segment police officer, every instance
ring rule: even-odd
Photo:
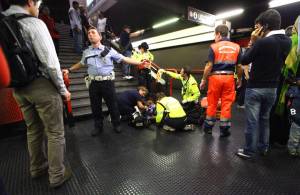
[[[238,65],[240,62],[240,56],[241,54],[239,45],[229,41],[228,37],[227,39],[229,28],[225,25],[220,25],[215,28],[215,43],[210,46],[209,52],[208,63],[206,64],[202,80],[201,79],[200,90],[204,89],[209,75],[208,92],[207,96],[208,104],[206,115],[206,119],[204,125],[204,131],[209,134],[212,134],[212,129],[216,120],[216,112],[219,99],[221,99],[220,131],[220,137],[226,137],[230,135],[229,129],[231,125],[230,121],[231,117],[231,107],[235,99],[235,80],[234,78],[235,66],[237,66],[238,76],[238,86],[240,85],[241,81],[242,70],[240,65]]]
[[[89,88],[89,93],[94,121],[95,121],[95,128],[92,130],[91,135],[94,136],[98,135],[103,129],[102,96],[105,101],[107,106],[112,120],[113,128],[115,132],[120,133],[121,131],[119,126],[120,124],[120,116],[119,111],[117,105],[116,95],[114,83],[114,66],[113,61],[116,61],[117,63],[124,62],[130,64],[136,65],[140,65],[142,63],[124,56],[115,51],[114,49],[106,47],[101,44],[102,35],[98,33],[96,27],[90,27],[88,30],[88,38],[91,44],[83,53],[81,61],[70,68],[63,70],[64,74],[67,74],[84,66],[88,66],[88,74],[91,81]]]
[[[158,71],[161,73],[165,73],[171,77],[177,79],[181,81],[182,85],[182,89],[181,93],[182,97],[182,103],[185,110],[188,111],[194,108],[198,101],[200,94],[200,93],[197,82],[191,73],[191,68],[188,66],[181,69],[180,74],[175,73],[170,71],[165,71],[167,70],[161,69]]]

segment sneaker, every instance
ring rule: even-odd
[[[298,157],[299,156],[297,152],[293,150],[288,150],[289,156],[293,158]]]
[[[175,129],[167,125],[164,125],[163,128],[164,130],[173,132],[174,130],[175,132]]]
[[[244,149],[238,149],[238,152],[235,154],[238,156],[245,159],[251,159],[252,157],[252,155],[244,151]]]
[[[237,105],[237,108],[241,109],[245,109],[245,106],[243,105]]]
[[[133,79],[133,76],[127,76],[127,80],[129,80]]]
[[[57,188],[59,187],[71,178],[72,174],[72,172],[70,168],[65,168],[65,170],[63,178],[61,179],[62,180],[56,183],[50,183],[50,187],[53,188]]]
[[[193,124],[189,124],[185,126],[183,130],[187,131],[191,131],[195,130],[195,126]]]

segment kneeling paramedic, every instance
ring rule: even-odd
[[[103,129],[102,97],[103,97],[108,108],[113,126],[114,131],[117,133],[121,133],[120,124],[120,116],[117,104],[117,101],[114,83],[115,76],[114,71],[114,66],[113,61],[118,63],[123,62],[130,64],[136,65],[140,65],[142,63],[124,56],[120,54],[113,49],[105,46],[100,43],[102,38],[95,27],[90,27],[88,31],[88,38],[91,44],[83,53],[81,61],[68,69],[63,70],[64,73],[67,74],[84,66],[88,66],[88,77],[91,82],[89,88],[89,93],[91,105],[92,112],[95,124],[95,128],[92,130],[91,135],[94,136],[98,135]]]
[[[136,89],[138,90],[128,90],[118,94],[117,99],[118,107],[123,120],[127,120],[131,118],[132,114],[136,111],[135,106],[137,106],[140,111],[145,111],[147,108],[144,103],[145,101],[144,99],[148,92],[147,88],[143,86],[140,86]]]
[[[208,105],[206,113],[206,119],[204,125],[204,131],[208,134],[212,134],[212,129],[216,120],[216,115],[217,107],[219,99],[221,99],[220,131],[220,137],[226,137],[230,135],[230,131],[229,131],[231,124],[231,107],[235,99],[235,82],[234,75],[235,69],[237,66],[238,74],[238,86],[240,85],[241,81],[242,70],[240,65],[238,65],[240,62],[240,56],[241,54],[239,45],[229,41],[228,37],[227,39],[229,28],[225,25],[218,25],[215,30],[215,43],[210,46],[209,52],[208,63],[206,64],[202,80],[201,79],[200,90],[204,89],[208,78],[209,79],[208,88],[207,101],[208,99]]]
[[[156,123],[160,129],[162,127],[163,129],[171,131],[180,130],[186,130],[187,118],[186,114],[183,108],[178,100],[172,97],[168,97],[162,92],[161,92],[157,94],[156,111]]]

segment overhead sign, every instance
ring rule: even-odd
[[[201,24],[204,24],[210,26],[215,26],[216,16],[205,12],[192,7],[188,7],[188,20]]]

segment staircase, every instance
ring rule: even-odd
[[[79,70],[73,72],[69,74],[71,81],[71,85],[69,89],[71,93],[71,98],[73,113],[74,117],[80,117],[90,115],[92,114],[90,104],[89,94],[84,81],[84,75],[87,74],[87,69],[88,68],[84,67]],[[81,55],[75,54],[73,47],[73,40],[70,36],[70,26],[63,24],[56,24],[57,29],[60,33],[61,37],[60,42],[60,49],[59,58],[62,69],[68,68],[81,60]],[[115,73],[116,77],[115,81],[115,85],[117,93],[130,89],[135,89],[137,85],[137,80],[130,80],[130,81],[122,79],[121,65],[115,65]],[[103,111],[107,111],[107,107],[104,102],[102,107]]]

